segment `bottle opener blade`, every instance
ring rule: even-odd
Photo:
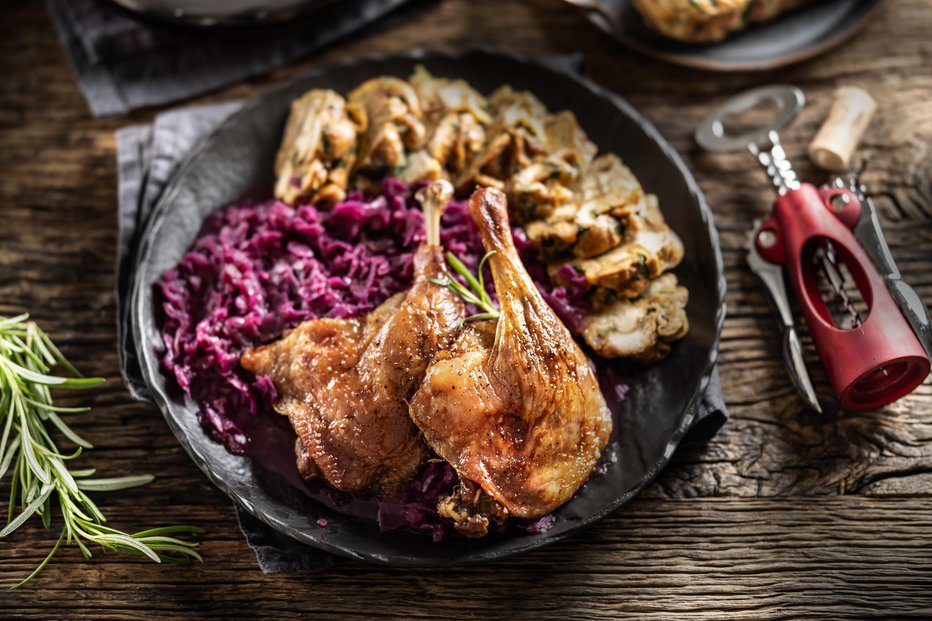
[[[794,387],[807,406],[821,414],[822,409],[812,383],[803,357],[801,345],[794,324],[781,266],[770,263],[763,259],[756,247],[757,224],[750,234],[746,245],[747,253],[747,264],[764,285],[771,306],[781,326],[783,334],[783,354],[788,374]]]
[[[928,356],[932,358],[932,322],[925,306],[913,288],[903,281],[885,239],[874,204],[865,187],[852,178],[848,188],[857,195],[861,203],[862,212],[853,233],[878,270],[902,313],[912,328]],[[838,178],[835,187],[844,187],[844,181]]]

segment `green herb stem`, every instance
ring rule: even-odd
[[[449,266],[466,281],[467,285],[463,284],[447,271],[443,271],[446,280],[430,279],[428,282],[448,289],[457,295],[466,302],[483,311],[464,318],[462,323],[476,320],[497,319],[499,315],[499,311],[485,289],[483,269],[488,260],[496,251],[490,251],[483,256],[478,267],[477,274],[473,274],[462,262],[459,258],[449,252],[445,253]]]
[[[100,385],[104,380],[100,378],[83,378],[40,328],[24,314],[10,318],[0,317],[0,465],[0,481],[12,467],[7,523],[0,531],[0,538],[6,538],[33,517],[38,516],[46,529],[51,526],[53,505],[57,505],[62,523],[62,531],[55,545],[33,572],[13,588],[20,588],[36,577],[63,545],[76,545],[87,560],[93,556],[89,544],[95,544],[105,549],[133,553],[157,562],[202,560],[196,544],[167,535],[203,533],[202,529],[187,525],[158,528],[130,534],[105,526],[106,518],[86,492],[116,491],[147,484],[153,480],[151,474],[111,478],[92,478],[96,470],[71,468],[70,463],[93,446],[72,430],[59,415],[83,413],[90,408],[67,408],[54,406],[49,388],[85,389]],[[61,451],[49,433],[53,428],[78,447],[71,454]],[[59,364],[70,376],[51,375],[51,368]]]

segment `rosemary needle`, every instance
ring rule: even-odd
[[[47,564],[63,544],[77,546],[86,560],[92,557],[90,545],[95,544],[104,549],[134,553],[156,562],[171,561],[202,560],[195,543],[185,541],[170,535],[202,533],[202,529],[191,526],[174,526],[152,529],[130,534],[105,526],[106,518],[86,493],[121,490],[150,483],[154,477],[146,475],[111,478],[92,478],[96,470],[71,468],[70,464],[92,445],[71,430],[59,415],[86,412],[89,408],[68,408],[55,406],[49,388],[83,389],[101,385],[103,378],[83,378],[40,328],[24,314],[10,318],[0,317],[0,481],[12,467],[7,523],[0,531],[0,539],[7,537],[34,516],[40,518],[45,528],[51,527],[53,506],[57,505],[63,526],[59,538],[49,553],[31,574],[12,588],[19,588],[34,578]],[[50,433],[53,428],[78,447],[69,454],[61,452]],[[49,374],[56,364],[68,372],[68,377]]]
[[[499,318],[499,311],[485,289],[483,270],[485,263],[496,251],[492,251],[487,253],[482,257],[475,276],[455,255],[449,252],[445,253],[447,261],[454,271],[466,281],[468,287],[457,280],[448,272],[444,270],[445,281],[429,278],[428,282],[448,289],[453,292],[466,302],[475,306],[482,311],[464,319],[462,323],[475,320],[495,319]]]

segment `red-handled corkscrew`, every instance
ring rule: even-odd
[[[927,311],[915,292],[901,280],[883,236],[872,202],[863,186],[839,179],[831,186],[820,188],[799,181],[781,145],[778,130],[795,117],[805,101],[801,90],[788,86],[769,86],[742,93],[713,112],[696,131],[697,143],[711,151],[750,150],[770,177],[778,193],[771,214],[751,230],[747,246],[749,266],[766,285],[771,302],[784,327],[784,353],[791,379],[805,402],[818,411],[822,411],[806,369],[789,304],[784,276],[790,280],[809,332],[842,407],[859,410],[878,408],[894,401],[914,390],[929,374],[932,351],[932,329]],[[768,100],[779,108],[773,123],[735,136],[726,135],[725,118],[745,112]]]

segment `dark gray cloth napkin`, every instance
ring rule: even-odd
[[[150,395],[140,374],[129,322],[127,294],[132,281],[133,263],[138,238],[162,190],[191,149],[241,105],[235,102],[225,104],[191,107],[170,111],[157,116],[152,125],[126,127],[117,132],[117,148],[119,183],[118,201],[119,235],[117,266],[117,310],[121,368],[127,387],[135,399],[151,403]],[[331,567],[338,561],[334,556],[299,543],[273,530],[237,506],[239,523],[264,573],[317,571]],[[706,393],[690,430],[684,440],[685,445],[702,443],[713,437],[727,420],[727,413],[720,386],[718,370],[714,370]]]
[[[232,28],[198,28],[157,23],[141,19],[106,0],[46,0],[49,12],[81,89],[94,115],[98,117],[124,114],[130,110],[190,98],[268,71],[316,51],[377,22],[384,24],[388,15],[398,19],[436,0],[342,0],[291,23]]]

